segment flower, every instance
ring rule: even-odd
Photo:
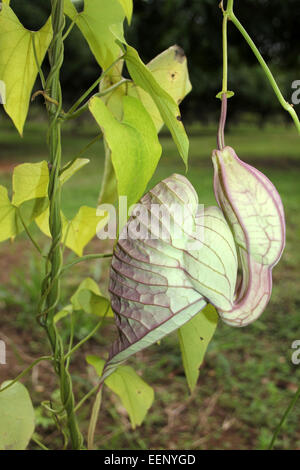
[[[214,186],[215,196],[233,234],[239,258],[239,266],[241,273],[241,278],[236,288],[235,298],[232,309],[218,310],[219,314],[226,323],[233,326],[244,326],[256,320],[264,310],[270,298],[272,287],[272,269],[280,259],[285,243],[285,223],[283,206],[279,195],[275,187],[265,175],[253,167],[241,161],[231,147],[226,146],[223,150],[215,150],[212,156],[214,168]]]

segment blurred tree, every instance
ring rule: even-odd
[[[126,29],[127,41],[141,51],[142,58],[146,62],[171,45],[177,43],[184,49],[188,58],[193,91],[183,103],[184,116],[204,120],[215,119],[219,111],[219,102],[215,97],[221,86],[222,62],[221,33],[222,14],[218,6],[220,0],[134,0],[134,14],[131,27]],[[300,6],[299,0],[245,0],[235,2],[236,14],[268,61],[287,99],[292,95],[291,82],[299,78],[300,57],[299,48]],[[230,118],[239,118],[241,111],[258,113],[260,125],[264,123],[267,117],[280,112],[288,121],[289,117],[282,112],[274,94],[249,47],[234,26],[229,24],[229,88],[235,91],[235,96],[230,101]],[[63,74],[64,94],[66,101],[79,94],[92,83],[99,72],[99,68],[89,51],[86,43],[77,28],[74,28],[65,45],[66,60],[64,65]],[[50,0],[11,0],[11,5],[25,26],[31,29],[38,29],[48,17],[50,10]]]

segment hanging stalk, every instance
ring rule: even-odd
[[[260,64],[279,102],[283,108],[289,113],[293,120],[297,130],[300,134],[300,122],[297,114],[292,104],[288,103],[283,96],[271,71],[258,49],[248,33],[235,15],[233,9],[234,0],[228,0],[227,5],[226,11],[224,13],[232,22],[239,31],[246,41]]]
[[[227,29],[228,17],[227,12],[223,10],[223,5],[221,2],[221,6],[223,13],[222,36],[223,64],[222,90],[217,96],[222,100],[221,109],[217,138],[218,149],[221,150],[225,147],[225,139],[224,135],[226,122],[227,112],[227,97],[232,96],[232,92],[228,92],[228,58],[227,35]]]
[[[73,450],[82,448],[83,439],[78,427],[74,409],[75,405],[71,377],[67,369],[63,343],[54,322],[54,317],[60,296],[60,277],[63,263],[61,247],[62,235],[61,202],[61,191],[59,177],[61,169],[61,124],[59,116],[62,109],[62,95],[60,83],[60,71],[63,61],[64,48],[63,44],[62,33],[64,26],[64,0],[51,0],[52,6],[52,15],[53,39],[49,50],[50,72],[46,82],[46,89],[52,100],[47,105],[49,117],[48,143],[49,147],[49,187],[48,191],[49,201],[49,224],[52,240],[46,263],[46,275],[42,287],[42,296],[40,306],[40,321],[47,333],[53,353],[54,368],[59,380],[62,405],[66,412],[68,429]]]

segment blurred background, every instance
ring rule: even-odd
[[[233,25],[229,24],[229,87],[236,95],[228,101],[229,110],[226,140],[246,162],[254,165],[270,178],[281,194],[285,208],[287,224],[287,245],[282,259],[274,271],[274,287],[270,304],[261,318],[248,328],[236,330],[220,323],[201,370],[199,384],[193,395],[189,395],[184,375],[176,334],[136,356],[131,362],[155,390],[155,402],[144,425],[132,432],[126,413],[117,399],[107,393],[98,430],[97,446],[109,449],[261,449],[266,447],[284,410],[300,382],[300,367],[291,363],[292,342],[300,338],[299,325],[300,303],[299,278],[299,233],[300,169],[299,138],[290,117],[280,106],[267,80],[250,49]],[[134,13],[131,27],[126,27],[126,40],[138,50],[145,63],[173,44],[179,44],[186,53],[193,90],[180,106],[190,140],[190,160],[188,176],[196,188],[201,203],[215,204],[212,186],[211,150],[215,148],[217,122],[220,103],[214,96],[221,90],[222,62],[221,35],[222,15],[217,0],[134,0]],[[0,244],[0,336],[8,345],[7,366],[0,366],[0,381],[14,376],[39,355],[48,353],[48,345],[35,319],[42,274],[42,264],[25,236],[21,234],[14,243],[8,242]],[[291,100],[293,80],[300,80],[300,56],[299,45],[300,5],[298,0],[244,0],[235,2],[236,14],[249,33],[269,64],[286,99]],[[46,130],[47,120],[41,97],[37,98],[31,107],[22,140],[0,108],[0,183],[11,189],[11,178],[14,165],[23,162],[47,160]],[[65,106],[75,101],[99,76],[99,68],[79,31],[75,27],[65,43],[65,60],[62,72],[62,83]],[[63,206],[66,215],[72,218],[82,204],[96,206],[103,169],[103,143],[99,142],[84,153],[91,162],[64,187]],[[39,404],[44,399],[57,400],[56,382],[48,364],[42,364],[24,381],[30,388],[37,410],[37,434],[51,447],[60,446],[60,437],[52,418]],[[78,400],[88,391],[96,379],[85,363],[85,354],[103,355],[115,334],[114,326],[109,324],[76,355],[71,366]],[[66,163],[76,156],[99,131],[87,113],[79,121],[68,123],[63,130],[63,158]],[[106,292],[109,263],[102,260],[76,266],[64,280],[61,307],[65,306],[81,279],[92,276]],[[33,30],[40,28],[50,13],[50,2],[38,0],[11,0],[11,5],[24,26]],[[174,172],[184,173],[184,167],[166,129],[161,132],[163,156],[149,187]],[[298,403],[275,444],[278,449],[300,449],[300,407]],[[76,318],[75,339],[80,341],[91,329],[96,321],[80,312]],[[93,240],[85,253],[101,251],[109,248],[98,240]],[[86,429],[90,410],[90,403],[79,412]],[[31,230],[45,248],[49,241],[32,225]],[[65,321],[65,334],[67,340],[70,325]],[[73,256],[66,250],[66,257]]]

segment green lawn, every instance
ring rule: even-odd
[[[162,343],[140,353],[131,362],[154,387],[157,397],[144,425],[133,432],[129,430],[127,417],[118,413],[120,404],[105,393],[101,423],[98,429],[97,444],[103,448],[218,449],[265,448],[285,408],[300,382],[300,367],[291,363],[291,343],[300,337],[299,243],[300,225],[299,209],[300,195],[300,168],[299,139],[293,127],[267,126],[263,129],[243,125],[229,129],[225,142],[234,147],[240,157],[264,172],[273,182],[281,194],[286,211],[287,243],[283,258],[274,270],[274,287],[270,304],[261,318],[246,329],[235,329],[220,323],[201,371],[199,383],[193,396],[189,396],[184,376],[176,334],[164,339]],[[3,314],[0,318],[0,330],[10,324],[10,329],[32,328],[32,337],[27,346],[32,356],[48,351],[38,327],[33,320],[37,292],[30,290],[31,279],[38,286],[39,265],[30,262],[29,280],[27,265],[32,256],[22,234],[20,240],[26,248],[19,260],[14,258],[16,266],[10,269],[15,278],[6,279],[9,288],[0,291],[0,308]],[[190,136],[190,160],[188,176],[197,190],[200,203],[215,204],[212,186],[211,150],[215,148],[215,126],[204,127],[195,124],[188,129]],[[0,167],[4,164],[47,159],[47,147],[45,143],[45,126],[41,123],[28,123],[23,140],[19,139],[11,125],[2,121],[0,129]],[[63,205],[66,215],[72,216],[81,204],[96,205],[103,167],[102,143],[98,142],[83,155],[92,161],[66,185],[63,194]],[[78,128],[67,128],[64,134],[63,161],[71,160],[93,138],[97,129],[88,121]],[[184,167],[170,138],[164,133],[161,138],[163,146],[163,157],[149,186],[175,172],[184,173]],[[281,449],[300,449],[300,403],[297,403],[275,446]],[[75,357],[79,368],[74,377],[77,393],[81,395],[88,390],[90,377],[86,378],[83,354],[96,353],[109,341],[99,333],[98,338]],[[90,275],[103,281],[103,273],[97,262],[76,270],[66,279],[63,293],[65,297],[80,278]],[[57,439],[52,422],[40,408],[38,412],[39,434],[51,443],[51,434]],[[6,241],[0,250],[3,266],[12,252],[18,253],[17,243],[11,246]],[[85,335],[93,321],[79,317],[77,337]],[[10,173],[0,172],[0,183],[10,185]],[[80,412],[81,419],[86,420],[90,408],[86,407]],[[34,399],[40,402],[44,395],[34,390]],[[93,242],[93,250],[97,249],[97,242]],[[49,379],[50,384],[55,390],[55,384]]]

